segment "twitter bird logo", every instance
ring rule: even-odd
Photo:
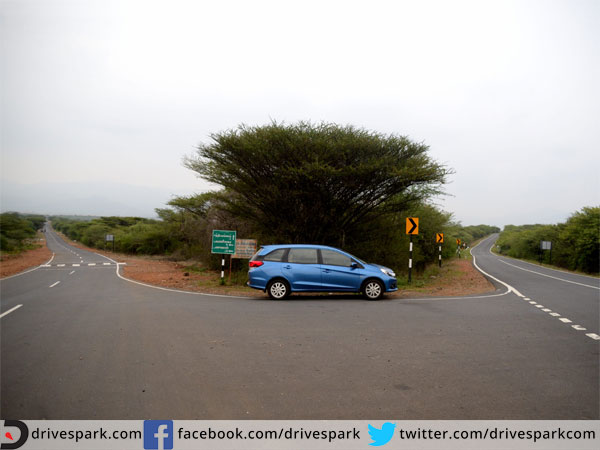
[[[376,428],[368,424],[369,435],[374,442],[373,442],[368,445],[375,446],[382,446],[388,443],[391,439],[393,437],[396,425],[389,422],[383,424],[381,429]]]

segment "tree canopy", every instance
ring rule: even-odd
[[[353,127],[325,123],[317,124],[302,122],[294,125],[274,124],[252,127],[243,125],[235,129],[210,135],[213,142],[199,146],[196,154],[185,159],[184,164],[206,180],[223,186],[224,190],[219,193],[219,205],[233,215],[253,224],[255,229],[281,242],[308,242],[343,246],[346,239],[356,240],[359,233],[364,233],[366,223],[381,223],[380,218],[405,211],[433,195],[441,193],[447,177],[452,171],[429,157],[427,145],[414,142],[403,136],[382,134]]]

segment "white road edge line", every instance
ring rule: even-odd
[[[238,296],[211,294],[196,292],[192,292],[172,289],[155,286],[143,283],[129,279],[121,275],[119,271],[121,265],[126,263],[120,263],[110,258],[100,254],[94,253],[107,259],[116,265],[116,275],[120,278],[125,281],[143,286],[154,289],[185,294],[215,297],[240,298],[238,299],[250,299],[250,297]]]
[[[594,289],[600,290],[600,287],[592,286],[585,284],[567,280],[538,272],[520,267],[516,265],[507,262],[499,258],[498,259],[499,261],[507,265],[517,268],[517,269],[536,274],[542,276],[569,283],[577,285]]]
[[[53,284],[49,286],[49,288],[53,288],[54,287],[60,283],[60,281],[58,281]]]
[[[22,304],[19,304],[9,310],[4,312],[5,313],[0,314],[0,318],[1,318],[9,314],[19,308],[23,306]]]
[[[0,280],[5,280],[19,276],[23,275],[36,270],[40,268],[48,266],[51,263],[55,256],[55,253],[53,253],[51,259],[44,264],[40,265],[36,267],[20,273],[2,278]]]

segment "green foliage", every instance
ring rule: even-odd
[[[535,260],[541,259],[543,263],[550,263],[550,256],[553,264],[571,270],[576,270],[591,273],[599,273],[600,269],[599,255],[600,251],[600,207],[585,207],[579,212],[574,213],[564,224],[550,225],[525,225],[521,226],[507,225],[497,241],[501,253],[511,257]],[[540,241],[552,241],[552,253],[540,250]]]
[[[186,158],[185,165],[207,180],[222,186],[226,189],[218,194],[215,207],[246,223],[261,237],[289,243],[307,242],[344,246],[345,242],[359,242],[365,230],[365,224],[374,223],[402,212],[434,194],[439,193],[450,170],[431,160],[427,154],[428,147],[400,136],[386,136],[349,126],[343,127],[331,124],[314,125],[303,122],[296,125],[285,126],[276,123],[261,127],[241,126],[237,129],[211,135],[213,142],[199,147],[196,158]]]
[[[26,215],[10,212],[0,214],[0,250],[9,252],[20,251],[27,247],[28,241],[36,236],[36,231],[42,228],[46,220],[44,216],[36,215]]]
[[[133,217],[112,217],[103,217],[86,221],[82,221],[58,217],[53,220],[53,227],[71,238],[91,247],[99,248],[112,247],[112,242],[106,243],[106,235],[110,234],[114,236],[115,251],[136,254],[170,254],[181,245],[177,233],[173,233],[172,226],[169,222]]]

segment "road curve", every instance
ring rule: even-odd
[[[493,240],[487,240],[474,250],[477,262],[485,272],[512,287],[513,291],[499,283],[496,292],[463,298],[365,301],[356,296],[300,298],[277,302],[264,298],[238,298],[197,295],[159,290],[131,283],[116,276],[117,269],[110,259],[69,246],[49,228],[46,240],[55,257],[49,266],[0,282],[1,316],[1,414],[3,418],[51,419],[131,419],[150,418],[201,419],[598,419],[598,342],[585,334],[597,333],[597,291],[575,284],[549,285],[559,281],[517,269],[488,252]],[[563,323],[542,309],[551,309],[572,320],[572,324]],[[517,295],[516,291],[545,307],[539,308]],[[582,332],[569,325],[579,325],[588,329]]]

